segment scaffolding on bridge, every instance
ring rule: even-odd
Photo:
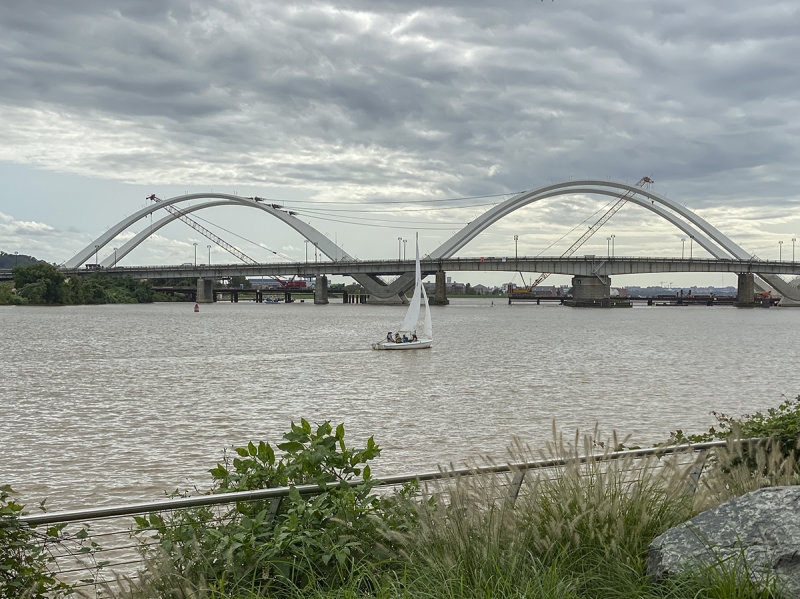
[[[248,256],[238,248],[229,243],[208,229],[191,217],[184,211],[172,205],[162,205],[162,207],[177,218],[191,227],[213,242],[218,246],[246,264],[257,265],[258,261]],[[163,201],[154,194],[146,197],[157,204]],[[271,275],[271,277],[285,284],[287,281],[276,275]],[[294,275],[288,282],[294,281]],[[253,198],[258,202],[261,198]]]
[[[616,214],[635,192],[629,191],[624,194],[607,210],[605,214],[592,225],[566,250],[561,255],[562,258],[571,256],[584,244],[615,214]],[[542,282],[553,273],[541,273],[539,277],[528,286],[513,289],[513,293],[530,293]],[[653,180],[649,176],[644,176],[636,183],[636,187],[642,188],[648,184],[652,184]]]

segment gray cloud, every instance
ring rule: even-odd
[[[331,201],[465,196],[516,191],[576,177],[600,177],[632,182],[647,174],[656,179],[659,190],[698,209],[763,204],[797,206],[800,88],[794,58],[800,51],[798,7],[788,0],[759,5],[742,1],[654,4],[635,2],[510,2],[497,7],[481,3],[347,2],[343,3],[207,2],[201,6],[186,2],[86,1],[0,4],[0,118],[11,126],[0,129],[0,160],[30,164],[47,169],[148,184],[267,185]]]

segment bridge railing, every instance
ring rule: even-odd
[[[113,596],[139,578],[146,566],[142,550],[157,543],[156,538],[133,533],[137,527],[133,517],[148,514],[167,515],[198,507],[210,508],[220,519],[225,507],[236,503],[271,500],[276,508],[281,499],[289,495],[290,486],[249,491],[182,497],[132,504],[107,506],[21,516],[18,520],[20,526],[31,527],[38,535],[39,542],[52,558],[51,569],[57,578],[75,586],[85,595],[98,597]],[[539,491],[542,481],[554,480],[563,474],[565,465],[586,467],[585,476],[612,462],[622,463],[631,481],[635,480],[643,468],[678,468],[684,475],[685,493],[693,493],[702,475],[708,454],[727,446],[725,441],[646,448],[577,456],[561,457],[506,464],[457,469],[453,468],[424,473],[382,477],[373,492],[384,494],[396,492],[405,483],[417,482],[420,497],[436,496],[440,502],[446,503],[454,486],[465,479],[489,481],[495,500],[513,504],[521,497]],[[313,495],[325,491],[318,484],[294,487],[303,495]],[[40,527],[63,526],[58,537],[49,536]],[[336,482],[328,486],[335,487],[342,483]],[[352,487],[360,481],[350,481]]]

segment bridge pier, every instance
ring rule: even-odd
[[[214,280],[212,279],[197,278],[197,286],[196,303],[214,303],[214,295],[213,286]]]
[[[736,306],[739,307],[756,307],[755,294],[754,275],[751,273],[739,273],[738,276]]]
[[[435,291],[433,301],[433,305],[445,305],[449,304],[446,292],[446,273],[442,270],[437,270],[435,277]]]
[[[314,304],[329,304],[328,295],[328,278],[324,275],[318,275],[315,280],[314,299]]]
[[[573,293],[572,300],[563,302],[565,305],[576,307],[600,307],[604,308],[613,307],[631,307],[630,301],[618,298],[611,299],[610,286],[610,277],[602,275],[586,276],[577,275],[572,278]]]

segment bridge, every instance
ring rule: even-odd
[[[595,281],[601,282],[613,275],[664,273],[734,273],[751,279],[755,272],[773,276],[781,274],[800,275],[800,262],[726,259],[668,258],[652,258],[586,255],[579,257],[455,257],[435,260],[429,257],[420,259],[421,269],[425,276],[434,274],[438,277],[435,303],[446,303],[444,273],[453,271],[486,272],[543,272],[577,276],[583,285],[595,286]],[[139,279],[169,279],[192,278],[209,282],[234,276],[260,276],[267,272],[273,275],[316,279],[315,296],[320,303],[325,303],[327,296],[325,288],[328,275],[356,277],[367,276],[401,276],[414,269],[414,262],[407,260],[349,260],[310,262],[276,262],[255,264],[148,266],[112,267],[103,271],[111,276],[128,276]],[[87,271],[79,268],[63,269],[67,275],[85,275]],[[752,293],[752,283],[749,290],[747,286],[742,293]],[[198,288],[199,298],[204,299],[203,291]],[[606,294],[588,299],[604,299]],[[741,303],[747,303],[742,296]]]
[[[498,272],[546,272],[554,274],[581,276],[601,276],[664,273],[755,273],[800,275],[800,262],[725,259],[614,257],[588,255],[579,257],[458,257],[435,260],[428,258],[419,259],[424,276],[443,271]],[[223,279],[233,276],[260,276],[267,272],[278,276],[294,276],[302,278],[311,278],[323,275],[355,276],[360,275],[397,276],[414,269],[414,260],[341,260],[334,262],[273,262],[257,264],[146,266],[113,267],[103,271],[112,276],[129,276],[140,279],[193,278]],[[87,270],[78,268],[61,270],[70,275],[85,275]]]
[[[796,283],[787,283],[779,274],[798,274],[796,263],[763,261],[731,240],[710,223],[681,204],[645,188],[618,182],[588,179],[554,184],[520,193],[492,208],[471,222],[422,259],[422,269],[429,274],[435,271],[438,285],[444,285],[444,272],[449,270],[545,272],[574,275],[573,284],[578,294],[587,298],[606,297],[610,290],[610,275],[664,272],[734,272],[738,274],[741,303],[746,304],[756,285],[779,292],[786,303],[800,305],[800,289]],[[110,228],[64,264],[64,272],[73,273],[134,223],[168,207],[202,200],[173,211],[146,227],[97,265],[110,273],[129,274],[137,277],[158,276],[150,273],[177,273],[163,276],[189,276],[198,278],[198,297],[208,297],[202,291],[211,284],[213,278],[240,274],[244,275],[283,274],[317,277],[325,286],[328,273],[348,275],[357,281],[370,296],[370,301],[384,303],[406,302],[405,292],[413,286],[413,265],[408,261],[357,261],[322,233],[297,217],[294,212],[260,198],[209,192],[177,196],[140,209]],[[713,256],[711,260],[664,258],[633,258],[585,256],[581,258],[454,258],[455,253],[490,226],[518,209],[538,201],[575,194],[598,195],[627,200],[642,207],[673,225]],[[117,267],[118,262],[156,231],[183,215],[196,211],[222,205],[248,207],[266,212],[295,230],[331,261],[310,263],[279,263],[199,267]],[[386,283],[381,276],[397,275],[395,280]]]

